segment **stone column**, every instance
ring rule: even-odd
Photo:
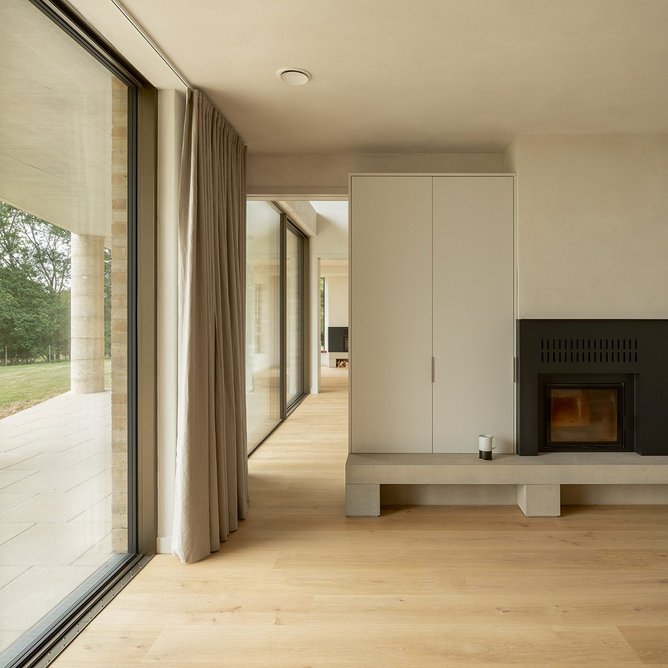
[[[104,237],[92,235],[80,235],[72,233],[71,238],[71,390],[78,393],[94,393],[104,391]]]

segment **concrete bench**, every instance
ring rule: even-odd
[[[476,454],[349,454],[346,464],[346,516],[380,516],[380,484],[398,484],[516,485],[517,503],[526,516],[559,516],[561,501],[560,484],[587,485],[624,484],[668,484],[668,456],[644,457],[635,453],[611,452],[583,453],[544,453],[534,457],[522,457],[512,454],[495,454],[493,461],[481,461]]]

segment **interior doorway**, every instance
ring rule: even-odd
[[[341,369],[346,378],[349,361],[348,328],[348,200],[304,200],[260,199],[253,196],[247,205],[246,328],[246,376],[248,452],[252,452],[277,428],[308,394],[316,394],[320,391],[321,367]]]
[[[322,368],[330,368],[330,358],[334,369],[338,358],[340,366],[349,361],[349,350],[344,350],[343,338],[338,343],[334,340],[330,343],[330,327],[343,329],[338,335],[347,339],[348,313],[348,199],[339,200],[313,200],[309,202],[318,214],[317,234],[311,239],[311,268],[313,279],[311,283],[311,306],[313,316],[311,322],[311,394],[321,392]],[[347,354],[336,357],[332,354],[337,352]]]
[[[320,321],[322,329],[320,337],[322,344],[320,362],[322,367],[335,368],[348,368],[350,362],[349,357],[349,340],[348,295],[349,290],[348,273],[348,259],[320,259],[321,309]]]

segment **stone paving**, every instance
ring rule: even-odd
[[[68,392],[0,420],[0,652],[34,624],[111,557],[111,393],[79,394]]]

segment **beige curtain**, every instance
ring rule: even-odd
[[[246,444],[245,367],[245,147],[238,134],[201,91],[188,91],[187,97],[181,172],[179,218],[179,398],[173,543],[173,553],[184,562],[196,561],[220,549],[220,544],[246,515],[248,503],[248,482]]]

